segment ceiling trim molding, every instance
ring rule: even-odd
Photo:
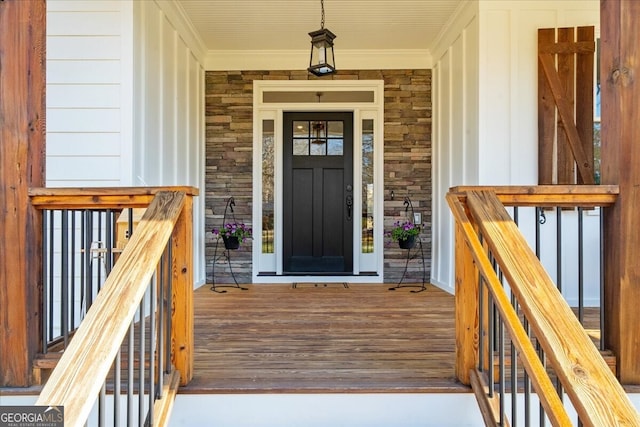
[[[207,58],[207,48],[203,40],[193,25],[190,19],[179,2],[167,0],[155,0],[159,7],[175,28],[201,64],[205,62]]]
[[[431,47],[431,51],[437,62],[454,41],[469,24],[474,19],[478,16],[478,2],[476,2],[465,0],[459,4],[456,10],[451,16],[444,26]]]
[[[212,71],[241,70],[306,70],[308,65],[310,52],[306,50],[244,50],[240,51],[224,50],[209,50],[204,61],[204,69]],[[335,50],[337,70],[393,69],[431,69],[433,62],[432,55],[428,49],[401,49],[397,50]]]

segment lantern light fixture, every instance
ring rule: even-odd
[[[331,74],[336,72],[335,64],[333,40],[337,37],[330,30],[324,27],[325,21],[324,0],[321,0],[321,29],[310,32],[311,40],[311,47],[310,64],[307,70],[317,76],[322,76]]]

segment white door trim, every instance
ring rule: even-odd
[[[383,199],[383,164],[384,144],[383,135],[384,113],[384,84],[382,80],[323,81],[319,80],[283,81],[272,81],[254,80],[253,85],[253,225],[254,235],[252,251],[252,283],[326,282],[383,283],[383,228],[384,224]],[[362,120],[369,119],[374,120],[374,252],[362,254],[362,232],[360,221],[354,221],[354,238],[353,275],[341,276],[316,276],[282,275],[282,193],[283,189],[282,150],[282,128],[284,111],[351,111],[354,115],[354,199],[354,218],[362,218],[362,192],[358,189],[362,188]],[[274,125],[274,252],[270,254],[262,254],[262,120],[272,120]],[[265,92],[312,92],[316,93],[339,92],[372,92],[373,96],[370,102],[263,102]]]

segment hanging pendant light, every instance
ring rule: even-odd
[[[308,33],[311,37],[311,48],[310,63],[308,71],[317,76],[322,76],[331,74],[336,72],[333,45],[333,41],[337,36],[324,27],[325,19],[324,4],[324,0],[321,0],[321,29]]]

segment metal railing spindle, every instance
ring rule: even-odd
[[[69,307],[69,270],[68,266],[69,258],[69,250],[68,237],[69,233],[68,218],[68,210],[61,210],[61,228],[60,232],[61,240],[61,253],[60,260],[61,282],[61,308],[60,312],[61,332],[65,348],[67,346],[69,338],[69,328],[68,321],[69,317],[68,313]]]
[[[144,385],[145,377],[144,373],[145,351],[145,305],[146,295],[142,297],[139,309],[139,331],[138,333],[139,337],[138,352],[139,350],[138,387],[139,385],[138,394],[138,425],[140,426],[144,425],[146,414],[144,410],[145,400],[144,402],[145,383]]]
[[[150,302],[149,329],[149,346],[148,350],[149,366],[149,370],[148,374],[149,378],[149,403],[148,418],[153,423],[154,415],[153,403],[156,397],[155,383],[156,367],[156,361],[155,357],[156,351],[156,318],[157,302],[156,298],[157,274],[151,279],[149,295]]]

